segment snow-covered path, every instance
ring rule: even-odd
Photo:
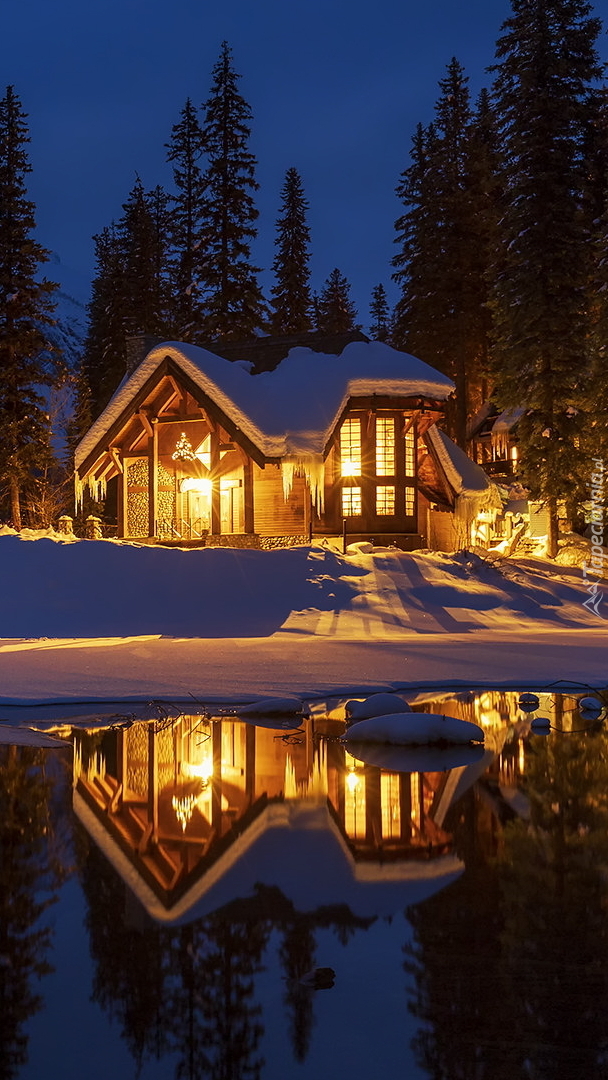
[[[587,597],[581,571],[532,560],[495,566],[471,554],[405,553],[384,549],[356,550],[345,557],[323,545],[268,552],[218,549],[187,551],[102,541],[63,542],[0,534],[0,704],[7,709],[19,702],[166,700],[240,701],[271,694],[294,693],[309,697],[393,687],[452,685],[539,686],[563,680],[597,686],[608,683],[608,622],[583,606]]]

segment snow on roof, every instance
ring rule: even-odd
[[[463,863],[455,854],[447,854],[427,860],[356,861],[326,806],[289,801],[268,804],[259,816],[241,833],[187,892],[181,896],[169,907],[158,898],[120,847],[99,821],[76,790],[73,796],[74,810],[95,842],[153,918],[162,923],[186,922],[213,912],[235,900],[254,896],[259,883],[278,887],[299,912],[308,912],[332,905],[345,904],[358,916],[390,916],[433,895],[453,882],[463,872]]]
[[[434,425],[428,429],[428,435],[448,481],[457,496],[476,498],[489,491],[492,486],[491,482],[482,468],[470,459],[465,452],[461,449],[442,431]]]
[[[335,424],[349,397],[378,394],[390,396],[422,396],[445,401],[454,388],[451,380],[420,360],[380,342],[352,342],[337,356],[318,353],[303,347],[293,348],[276,370],[252,376],[246,363],[227,361],[202,348],[177,342],[168,342],[154,348],[130,377],[119,388],[104,411],[81,441],[76,450],[76,466],[80,465],[166,357],[170,357],[224,412],[267,457],[322,453]]]
[[[492,426],[492,435],[509,432],[519,421],[526,411],[525,407],[518,407],[516,408],[503,410],[496,418]]]

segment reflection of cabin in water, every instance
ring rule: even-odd
[[[442,885],[461,865],[451,853],[451,838],[435,820],[438,808],[444,806],[450,773],[390,773],[354,760],[335,742],[313,745],[311,724],[287,743],[281,733],[232,719],[205,723],[196,717],[182,717],[167,727],[150,721],[106,732],[100,747],[97,740],[76,731],[75,810],[87,830],[152,916],[172,920],[203,904],[210,911],[235,895],[244,896],[267,874],[266,884],[278,884],[281,874],[306,875],[312,906],[331,901],[367,906],[375,886],[410,888],[409,900],[420,899]]]
[[[349,342],[339,356],[306,348],[293,348],[276,368],[255,374],[249,362],[228,360],[195,346],[167,343],[154,347],[123,383],[76,450],[77,499],[85,485],[95,498],[116,506],[118,537],[138,539],[248,546],[267,546],[280,539],[305,540],[314,534],[337,534],[345,525],[352,538],[388,540],[408,549],[423,545],[453,548],[455,526],[468,528],[480,507],[491,501],[492,488],[484,473],[437,427],[454,386],[447,377],[422,362],[378,342]]]

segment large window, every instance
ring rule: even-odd
[[[387,515],[394,515],[395,511],[395,486],[383,486],[379,485],[376,489],[376,514],[380,516]]]
[[[395,420],[391,417],[377,417],[376,422],[376,476],[395,476]]]
[[[361,419],[346,419],[342,425],[340,435],[341,475],[345,477],[361,475]]]
[[[348,486],[342,488],[342,517],[359,516],[362,514],[362,506],[361,487]]]

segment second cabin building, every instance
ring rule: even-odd
[[[379,342],[355,341],[338,356],[295,347],[275,370],[253,375],[250,363],[229,361],[199,347],[169,342],[153,348],[122,385],[76,448],[77,502],[86,486],[94,498],[116,506],[117,536],[142,541],[267,546],[345,531],[350,539],[392,543],[407,549],[425,546],[448,549],[470,541],[477,514],[490,510],[495,500],[492,485],[482,471],[439,428],[453,385],[448,378],[421,361]]]

